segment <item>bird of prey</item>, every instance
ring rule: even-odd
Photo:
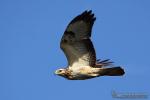
[[[113,61],[112,63],[109,59],[104,60],[96,59],[96,53],[92,42],[90,38],[91,38],[92,27],[96,18],[90,9],[90,11],[89,11],[85,11],[81,14],[77,16],[70,22],[65,31],[63,35],[60,43],[60,47],[66,56],[67,57],[68,65],[66,68],[59,69],[55,71],[55,75],[56,74],[70,80],[84,80],[93,78],[101,76],[120,76],[124,75],[125,72],[124,71],[120,66],[108,67],[106,67],[112,65]]]

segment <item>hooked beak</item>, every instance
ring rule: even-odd
[[[57,69],[54,73],[56,76],[58,73]]]

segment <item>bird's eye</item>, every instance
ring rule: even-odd
[[[62,72],[62,70],[59,70],[59,72]]]

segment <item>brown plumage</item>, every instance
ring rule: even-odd
[[[96,19],[94,16],[94,15],[90,9],[90,11],[86,11],[74,18],[69,24],[63,35],[61,40],[60,47],[62,49],[66,56],[68,61],[68,65],[67,68],[63,69],[57,69],[55,73],[60,76],[62,76],[68,79],[73,80],[83,80],[92,78],[100,76],[120,76],[124,74],[124,70],[120,67],[115,67],[109,68],[104,66],[108,66],[112,65],[113,61],[112,63],[109,59],[103,60],[99,60],[101,59],[96,60],[96,53],[92,42],[90,38],[91,37],[92,29],[94,22]]]

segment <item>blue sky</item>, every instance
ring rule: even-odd
[[[142,92],[150,94],[149,80],[150,74],[150,31],[150,1],[148,0],[74,0],[5,0],[1,0],[0,4],[0,75],[1,79],[0,84],[0,100],[84,100],[100,100],[104,99],[109,100],[114,100],[111,95],[111,91],[122,92]],[[121,65],[125,69],[126,73],[123,77],[101,77],[89,80],[81,81],[70,81],[58,76],[54,75],[54,71],[59,68],[67,66],[67,61],[62,51],[60,50],[59,45],[60,40],[67,25],[75,16],[86,10],[93,10],[97,18],[92,31],[92,38],[97,54],[97,58],[105,59],[110,58],[117,65]]]

